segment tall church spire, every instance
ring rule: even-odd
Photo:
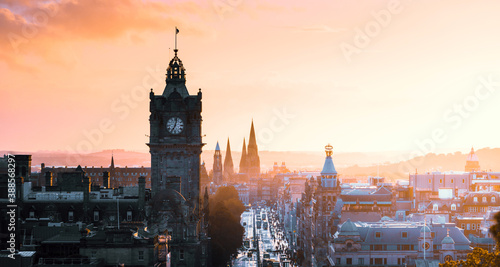
[[[224,161],[224,178],[227,182],[227,180],[231,180],[233,175],[234,175],[234,167],[232,158],[230,145],[229,138],[228,138],[227,142],[226,153]]]
[[[222,184],[222,159],[219,143],[217,142],[215,151],[214,155],[213,170],[213,180],[216,185]]]
[[[244,138],[242,150],[242,153],[240,161],[239,169],[239,173],[247,173],[248,169],[247,171],[248,166],[247,161],[247,156],[246,145],[245,138]]]
[[[115,168],[114,161],[114,156],[112,152],[112,154],[111,163],[110,168],[113,169]]]
[[[255,134],[254,124],[252,119],[250,134],[250,136],[248,146],[248,154],[247,158],[248,164],[248,173],[255,175],[261,174],[260,173],[260,159],[258,153],[258,149]]]

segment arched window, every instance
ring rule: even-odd
[[[433,211],[437,211],[438,209],[438,204],[434,204],[433,207]]]
[[[451,207],[451,209],[452,211],[456,211],[456,204],[452,204]]]

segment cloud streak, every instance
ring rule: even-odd
[[[107,41],[134,34],[155,31],[164,31],[177,26],[181,27],[184,33],[193,34],[200,34],[204,31],[202,25],[191,23],[183,23],[187,20],[203,20],[207,18],[206,11],[200,4],[192,2],[169,3],[157,2],[146,2],[135,0],[110,0],[106,1],[92,0],[64,0],[59,2],[37,3],[30,1],[6,1],[0,9],[0,36],[5,37],[0,39],[0,61],[6,62],[9,66],[23,69],[27,68],[27,57],[33,56],[40,57],[50,61],[59,58],[57,51],[64,45],[81,41]]]

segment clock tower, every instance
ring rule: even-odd
[[[161,191],[172,187],[171,182],[176,181],[177,190],[186,200],[198,216],[199,212],[200,190],[200,157],[202,150],[201,124],[202,98],[201,88],[196,95],[190,95],[186,87],[186,73],[182,62],[177,55],[179,49],[174,49],[175,54],[167,69],[165,89],[161,95],[155,95],[152,88],[150,95],[150,139],[148,144],[151,156],[151,184],[153,197]],[[180,179],[180,186],[177,185]]]

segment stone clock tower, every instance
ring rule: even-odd
[[[186,73],[182,62],[177,55],[178,50],[174,49],[175,55],[168,65],[166,77],[166,87],[161,95],[155,95],[151,88],[150,99],[150,140],[148,144],[151,155],[151,183],[153,196],[165,189],[171,187],[170,182],[178,183],[180,178],[179,192],[193,208],[195,214],[199,214],[200,188],[200,157],[203,147],[201,132],[202,119],[201,117],[202,105],[201,101],[202,97],[201,88],[196,95],[190,95],[186,87]]]

